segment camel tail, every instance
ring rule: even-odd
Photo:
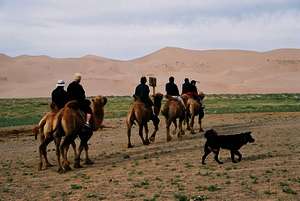
[[[35,137],[35,140],[37,140],[37,136],[39,133],[39,126],[37,126],[39,125],[35,126],[32,130]]]

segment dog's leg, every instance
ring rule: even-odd
[[[236,149],[235,153],[238,157],[238,161],[241,161],[242,157],[242,154],[237,150]]]
[[[235,161],[234,155],[235,151],[234,150],[230,150],[232,162],[235,163],[237,163],[237,161]]]
[[[208,144],[205,144],[204,151],[205,152],[202,158],[202,164],[205,165],[205,160],[207,156],[211,153],[211,149],[206,145]]]
[[[215,155],[214,159],[220,164],[223,164],[223,162],[221,162],[218,158],[219,153],[219,149],[214,149],[211,151],[213,151]]]

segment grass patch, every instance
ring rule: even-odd
[[[239,95],[221,94],[219,95],[207,95],[204,102],[205,104],[205,110],[206,114],[242,113],[255,112],[300,112],[300,94],[247,94]],[[0,127],[16,126],[37,124],[44,114],[49,111],[50,98],[29,98],[25,99],[0,99]],[[109,96],[107,105],[105,107],[105,119],[125,117],[132,102],[132,97],[128,96]]]
[[[78,184],[71,184],[71,189],[75,190],[82,189],[82,186]]]

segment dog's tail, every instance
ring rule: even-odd
[[[206,131],[204,135],[206,139],[207,137],[207,139],[210,138],[211,138],[218,135],[218,134],[214,129],[210,129]]]

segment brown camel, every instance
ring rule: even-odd
[[[56,113],[57,115],[58,110],[52,108],[52,111],[45,114],[40,121],[38,125],[39,126],[34,127],[33,131],[35,135],[35,139],[37,139],[37,135],[40,134],[40,143],[39,150],[40,162],[38,168],[38,170],[42,170],[43,164],[43,157],[44,157],[46,168],[49,167],[54,166],[50,163],[49,162],[47,156],[47,147],[50,142],[54,140],[53,132],[54,133],[53,123]],[[74,141],[72,144],[72,145],[75,155],[77,155],[76,150],[76,145]],[[58,151],[57,149],[56,152]]]
[[[195,134],[194,127],[193,129],[194,124],[194,120],[197,115],[198,115],[199,131],[199,132],[203,132],[204,131],[202,127],[202,119],[204,116],[204,108],[202,104],[202,102],[205,96],[204,93],[200,92],[199,94],[200,102],[191,97],[188,98],[187,105],[187,112],[188,110],[186,117],[187,126],[187,130],[191,130],[191,134]],[[189,118],[191,118],[190,124],[189,122]]]
[[[173,133],[174,134],[176,134],[177,126],[177,119],[179,119],[179,131],[177,135],[179,139],[180,138],[184,135],[184,131],[182,125],[183,120],[184,122],[185,116],[185,111],[184,107],[181,102],[171,96],[166,95],[167,101],[164,106],[161,112],[165,118],[166,122],[166,124],[167,134],[166,132],[167,141],[171,141],[172,138],[170,134],[170,127],[173,122],[175,129]],[[187,99],[187,97],[184,97],[184,103],[186,103]]]
[[[92,99],[92,117],[90,122],[92,129],[87,129],[84,127],[85,121],[85,114],[79,109],[79,105],[77,101],[71,101],[66,104],[64,108],[59,111],[55,116],[53,123],[55,129],[54,134],[54,138],[56,143],[57,157],[59,167],[58,171],[63,172],[71,169],[69,165],[70,164],[67,159],[67,155],[68,149],[70,144],[73,143],[76,137],[79,136],[81,141],[79,147],[78,152],[75,156],[75,160],[74,167],[77,168],[81,167],[80,162],[80,156],[84,148],[86,153],[85,164],[92,164],[93,162],[89,159],[88,152],[88,145],[87,143],[91,136],[93,132],[102,127],[102,125],[104,114],[104,107],[107,101],[107,97],[97,96]],[[61,164],[60,157],[60,153],[63,159]],[[65,136],[62,142],[60,144],[62,136]]]
[[[145,105],[142,101],[137,98],[133,103],[131,106],[127,115],[126,122],[127,126],[128,144],[128,148],[132,148],[133,146],[131,143],[131,129],[135,121],[138,123],[139,127],[139,134],[144,145],[149,145],[151,140],[151,142],[155,142],[155,137],[157,130],[158,132],[159,118],[157,121],[153,121],[153,122],[155,129],[151,136],[149,142],[148,135],[149,131],[147,123],[151,120],[152,114],[152,109],[147,107],[145,107]],[[158,93],[153,96],[154,100],[154,113],[157,117],[158,116],[160,111],[162,98],[163,98],[163,94]],[[146,138],[144,138],[143,133],[143,128],[145,128]]]
[[[39,150],[40,162],[38,168],[38,170],[42,170],[43,164],[43,157],[44,157],[46,169],[48,167],[54,166],[48,161],[47,154],[47,147],[50,142],[54,140],[53,133],[54,132],[53,123],[55,116],[59,110],[55,104],[51,103],[50,107],[51,111],[45,114],[40,121],[38,125],[33,128],[33,132],[35,136],[35,140],[37,139],[37,135],[40,134],[40,143]],[[76,156],[76,146],[75,141],[72,145],[75,154]]]

